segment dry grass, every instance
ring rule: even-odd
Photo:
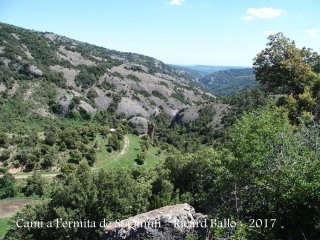
[[[10,200],[6,200],[0,201],[0,218],[7,218],[13,216],[22,206],[36,201],[37,200],[27,199],[14,199]]]

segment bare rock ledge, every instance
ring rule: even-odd
[[[156,239],[163,240],[174,239],[176,240],[181,239],[185,239],[185,236],[190,233],[197,232],[201,235],[206,234],[206,229],[201,227],[201,223],[208,217],[206,216],[195,212],[194,208],[187,204],[176,204],[178,205],[167,206],[123,220],[119,222],[113,222],[106,227],[104,231],[103,240],[117,240],[128,239],[132,240],[141,239]]]

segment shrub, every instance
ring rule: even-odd
[[[15,179],[11,174],[5,173],[3,177],[0,177],[0,199],[9,198],[9,197],[13,197],[16,195],[15,180]]]
[[[10,151],[6,149],[2,151],[0,155],[0,161],[4,161],[8,159],[10,156]]]
[[[134,75],[130,74],[125,77],[136,82],[141,82],[141,79],[140,79]]]
[[[1,147],[5,147],[8,142],[8,138],[7,134],[3,133],[0,133],[0,145]]]
[[[141,151],[137,154],[137,158],[135,160],[138,165],[141,165],[145,163],[146,157],[146,153],[145,151]]]
[[[153,92],[152,90],[152,95],[166,101],[168,100],[163,94],[156,90],[154,90]]]
[[[89,72],[85,70],[82,70],[75,78],[75,82],[80,85],[84,88],[86,89],[90,87],[98,81],[94,74],[87,73]]]

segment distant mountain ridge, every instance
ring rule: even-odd
[[[246,90],[245,89],[254,87],[258,84],[256,83],[254,73],[252,68],[237,66],[219,66],[201,65],[185,66],[179,65],[175,65],[171,64],[171,66],[182,71],[191,78],[195,78],[202,84],[216,95],[221,96],[226,96]]]
[[[243,90],[257,86],[258,82],[256,81],[254,73],[252,68],[245,68],[241,69],[231,69],[220,71],[215,72],[204,77],[199,80],[202,84],[209,88],[214,94],[221,96],[226,96],[231,95],[235,93],[243,91]]]
[[[218,71],[232,69],[241,69],[245,67],[237,66],[221,66],[203,65],[179,65],[169,64],[169,66],[185,71],[190,74],[194,77],[200,79],[198,78],[202,78],[205,76],[213,73]]]

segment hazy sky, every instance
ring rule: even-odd
[[[197,64],[251,66],[252,60],[258,52],[265,48],[267,35],[276,32],[282,32],[288,37],[294,40],[299,47],[306,46],[320,53],[320,0],[314,0],[158,0],[51,0],[0,0],[0,21],[26,28],[43,31],[48,31],[111,49],[138,53],[154,57],[166,63],[189,65]]]

